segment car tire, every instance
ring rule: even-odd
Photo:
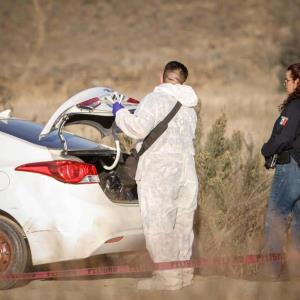
[[[16,223],[5,217],[0,216],[0,277],[7,274],[18,273],[22,273],[26,271],[29,254],[28,248],[26,244],[24,234],[22,230]],[[0,290],[8,289],[13,287],[17,285],[18,281],[16,280],[0,280]]]

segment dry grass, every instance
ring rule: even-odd
[[[263,142],[267,139],[277,112],[276,108],[284,96],[279,89],[278,75],[282,67],[299,59],[299,30],[298,21],[299,1],[244,1],[234,0],[228,1],[190,0],[183,2],[178,0],[170,1],[157,0],[151,1],[84,0],[62,1],[55,0],[29,1],[0,1],[0,62],[1,66],[0,83],[0,110],[12,107],[16,116],[45,123],[58,106],[77,91],[94,86],[110,86],[130,96],[140,99],[158,83],[162,66],[169,60],[177,59],[186,63],[190,71],[189,84],[194,87],[202,102],[197,148],[197,165],[202,184],[198,228],[200,235],[199,248],[201,255],[214,254],[239,254],[258,251],[263,229],[263,220],[268,191],[270,176],[263,170],[259,150]],[[222,112],[225,114],[215,122]]]

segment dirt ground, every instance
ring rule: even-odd
[[[139,278],[115,278],[111,279],[103,278],[98,278],[79,280],[64,280],[36,281],[32,282],[25,286],[11,290],[0,292],[0,300],[23,300],[27,299],[34,300],[40,299],[55,300],[75,300],[96,299],[125,300],[129,299],[133,300],[137,299],[150,300],[155,299],[159,300],[168,299],[180,300],[189,299],[218,300],[216,299],[229,300],[239,299],[246,300],[260,299],[263,300],[300,300],[300,289],[299,280],[276,282],[261,282],[240,280],[223,277],[212,276],[208,277],[196,276],[193,284],[178,291],[140,291],[135,288]]]
[[[240,276],[225,276],[215,275],[223,272],[217,268],[204,267],[203,269],[195,269],[195,274],[193,284],[180,290],[174,291],[145,291],[137,290],[137,284],[139,280],[150,277],[151,273],[139,273],[70,278],[53,279],[45,280],[37,280],[22,284],[18,287],[10,290],[0,291],[0,300],[36,300],[40,299],[55,300],[78,300],[99,299],[122,300],[150,300],[154,299],[159,300],[182,300],[186,299],[193,300],[199,299],[206,300],[283,300],[300,300],[300,277],[287,278],[276,281],[257,279],[256,274],[250,279],[240,279]],[[103,256],[101,255],[82,260],[51,264],[35,267],[33,271],[40,271],[90,268],[113,265],[128,265],[147,268],[151,261],[146,251],[139,252],[130,252],[122,254],[115,254]]]

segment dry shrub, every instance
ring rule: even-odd
[[[0,84],[0,111],[4,110],[5,109],[11,108],[11,107],[10,103],[13,98],[13,94],[11,90],[5,86]]]
[[[258,253],[263,232],[264,215],[270,186],[270,176],[265,172],[260,154],[251,143],[247,142],[240,131],[235,131],[230,138],[226,137],[226,127],[227,119],[223,113],[215,122],[209,132],[203,145],[198,141],[197,146],[196,162],[200,183],[200,187],[198,219],[196,231],[198,235],[198,250],[201,257],[212,256],[227,256],[253,254]],[[214,271],[241,276],[245,274],[245,270],[240,266],[233,269]],[[200,130],[197,135],[198,140],[201,136]]]

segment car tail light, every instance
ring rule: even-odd
[[[92,110],[94,109],[101,104],[101,102],[99,98],[98,97],[94,97],[94,98],[89,99],[82,102],[78,104],[77,105],[78,108],[84,109],[88,109]]]
[[[113,243],[121,241],[124,237],[122,236],[118,237],[116,237],[108,240],[104,243]]]
[[[53,161],[39,162],[26,164],[19,166],[14,170],[21,171],[37,173],[49,176],[57,180],[65,183],[76,184],[80,184],[99,183],[99,177],[95,166],[90,164],[75,161],[65,160],[56,160],[58,161]]]
[[[139,101],[133,98],[128,98],[127,101],[127,103],[137,104],[141,103]]]

